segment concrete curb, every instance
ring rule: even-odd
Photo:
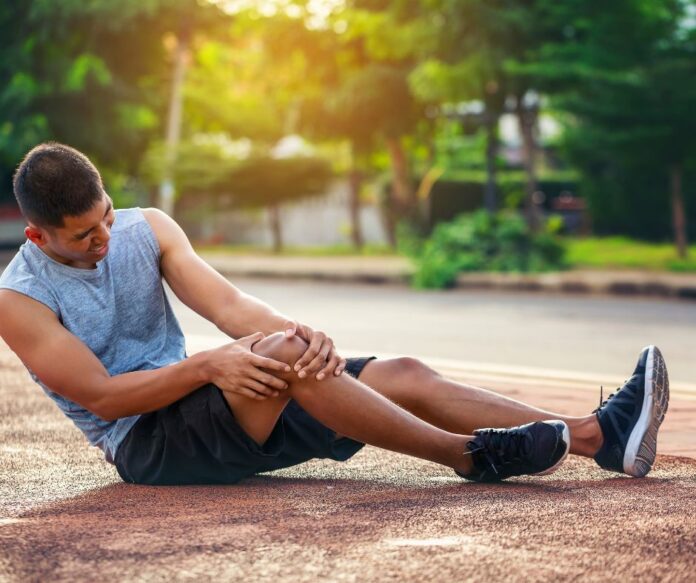
[[[667,274],[629,271],[625,272],[603,272],[579,270],[575,271],[540,274],[461,274],[457,280],[457,288],[497,289],[512,291],[538,291],[562,293],[633,296],[691,299],[696,299],[696,276],[679,274]]]
[[[642,271],[616,271],[572,270],[573,271],[536,274],[493,273],[466,273],[459,276],[454,287],[458,289],[485,289],[490,290],[646,297],[696,300],[696,274],[662,273]],[[405,258],[397,257],[299,257],[231,256],[207,253],[201,256],[217,271],[228,277],[252,277],[377,284],[408,285],[413,269]]]

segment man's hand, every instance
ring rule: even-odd
[[[283,328],[287,338],[295,335],[306,341],[309,345],[306,351],[295,364],[294,369],[300,378],[305,378],[311,375],[316,375],[316,379],[320,381],[330,375],[339,376],[344,370],[346,363],[345,359],[340,357],[336,352],[333,341],[323,332],[314,330],[308,326],[292,320],[286,322]]]
[[[290,372],[292,368],[288,364],[258,355],[252,352],[252,346],[264,337],[263,333],[259,332],[213,350],[208,351],[208,364],[212,370],[211,381],[223,391],[240,394],[258,400],[262,400],[281,394],[278,392],[289,388],[285,381],[262,369],[270,371]]]

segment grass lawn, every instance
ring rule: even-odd
[[[573,267],[579,267],[623,269],[643,269],[686,272],[691,271],[696,272],[696,246],[690,246],[688,259],[683,260],[678,258],[674,245],[642,242],[620,237],[567,239],[567,261]]]
[[[567,251],[566,260],[571,268],[615,269],[644,269],[660,271],[689,272],[696,272],[696,246],[690,246],[689,257],[685,260],[678,259],[674,245],[643,242],[621,237],[566,239]],[[397,254],[387,245],[366,245],[359,254],[351,245],[336,245],[315,247],[287,247],[282,251],[281,256],[331,257],[350,256],[393,256]],[[270,248],[248,245],[196,245],[196,250],[203,253],[221,253],[239,255],[274,255]]]

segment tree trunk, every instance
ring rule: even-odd
[[[498,148],[498,115],[486,110],[485,117],[485,122],[487,135],[486,150],[486,182],[484,194],[484,206],[489,213],[494,213],[497,208],[497,190],[496,167],[496,160]]]
[[[273,203],[268,206],[269,225],[271,230],[273,245],[273,253],[279,253],[282,251],[283,245],[282,234],[279,205],[277,203]]]
[[[525,106],[523,96],[518,96],[516,106],[516,111],[519,129],[522,140],[523,163],[526,176],[525,211],[528,224],[533,233],[538,231],[542,221],[540,210],[534,200],[534,195],[538,189],[538,184],[536,174],[536,158],[537,146],[534,131],[537,123],[538,111],[537,105]]]
[[[390,157],[393,175],[392,188],[393,197],[400,207],[407,210],[414,202],[414,192],[410,180],[407,158],[400,139],[392,137],[387,139],[387,145]]]
[[[688,252],[688,247],[686,221],[686,217],[684,208],[682,184],[683,170],[680,164],[674,164],[670,170],[671,195],[673,223],[675,242],[678,254],[681,259],[687,258]]]
[[[393,177],[387,204],[385,221],[388,239],[392,249],[397,247],[396,227],[401,219],[417,219],[417,205],[416,194],[411,184],[406,153],[403,148],[400,138],[388,137],[386,141],[390,159]]]
[[[359,250],[362,249],[364,243],[360,220],[360,194],[363,177],[361,172],[354,165],[349,173],[349,210],[351,229],[351,237],[354,247]]]
[[[158,207],[171,217],[174,213],[174,200],[175,188],[173,176],[173,168],[175,163],[176,153],[180,139],[183,87],[188,61],[188,53],[190,30],[189,25],[184,25],[178,36],[174,59],[174,72],[172,80],[165,147],[164,170],[159,190]]]

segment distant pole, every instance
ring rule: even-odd
[[[175,185],[173,175],[173,170],[176,159],[176,154],[180,139],[182,110],[183,87],[188,61],[189,29],[184,26],[177,38],[177,44],[174,57],[174,72],[172,81],[165,147],[165,157],[163,174],[159,189],[158,207],[171,217],[174,213],[174,203]]]

